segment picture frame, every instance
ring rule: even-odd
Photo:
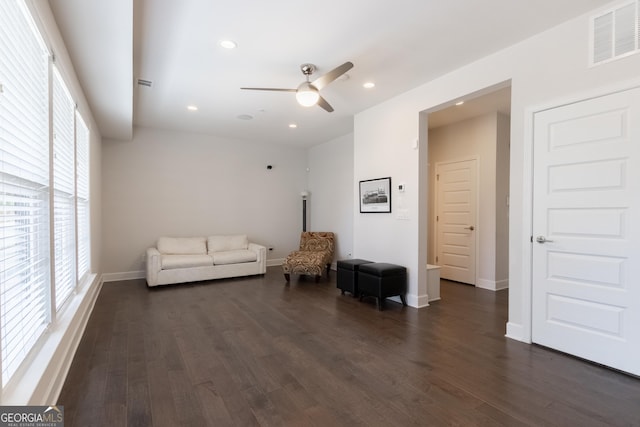
[[[387,177],[381,178],[367,180],[363,180],[359,182],[360,213],[391,213],[392,208],[391,199],[391,177]]]

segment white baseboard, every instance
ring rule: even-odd
[[[428,307],[429,305],[428,296],[426,295],[422,295],[406,294],[407,305],[416,308],[421,308]]]
[[[146,278],[144,269],[143,271],[118,272],[114,273],[106,273],[102,275],[103,282],[110,282],[126,280],[142,279]]]
[[[505,336],[508,338],[527,343],[531,343],[529,340],[525,339],[524,334],[524,330],[522,325],[511,322],[508,322],[506,326],[506,332]]]
[[[478,279],[476,283],[476,287],[489,290],[496,291],[508,288],[509,284],[508,279],[497,281],[490,280],[484,279]]]
[[[496,291],[501,290],[508,289],[509,287],[509,281],[508,279],[504,279],[502,280],[496,281],[495,284],[496,288],[495,289]]]
[[[267,267],[280,266],[284,262],[284,258],[279,258],[277,259],[267,259],[266,263]]]

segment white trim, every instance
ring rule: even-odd
[[[268,267],[279,266],[283,264],[284,260],[284,258],[279,258],[277,259],[268,259],[266,262],[266,266]]]
[[[497,291],[507,289],[509,288],[509,281],[508,279],[504,279],[495,282],[495,290]]]
[[[531,344],[531,340],[525,339],[523,325],[514,323],[509,321],[506,326],[506,332],[505,336],[508,338],[527,343]]]
[[[509,287],[509,283],[508,279],[501,280],[497,281],[484,279],[477,279],[476,287],[483,289],[494,291],[497,291],[505,289]]]
[[[525,108],[523,144],[523,160],[522,175],[523,179],[522,188],[522,233],[521,237],[522,251],[522,270],[520,278],[522,285],[522,289],[520,305],[522,310],[521,323],[517,324],[519,329],[518,333],[509,330],[514,325],[511,321],[507,325],[507,337],[526,342],[532,342],[532,312],[533,308],[532,287],[532,244],[531,239],[533,231],[533,127],[535,114],[547,110],[640,87],[640,78],[635,78],[588,90],[583,91],[566,96],[551,100],[542,104]],[[519,302],[510,300],[508,304]],[[529,155],[530,162],[525,161]]]
[[[110,282],[126,280],[144,279],[146,278],[144,269],[139,271],[120,272],[112,273],[105,273],[101,276],[104,282]]]
[[[416,308],[421,308],[428,307],[429,305],[428,295],[419,295],[411,294],[407,293],[405,296],[407,303],[408,306]]]

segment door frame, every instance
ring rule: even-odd
[[[519,301],[515,300],[508,304],[520,305],[522,315],[520,324],[508,320],[506,331],[506,337],[532,344],[533,278],[533,245],[532,241],[533,231],[533,175],[534,167],[533,162],[534,120],[535,114],[543,111],[592,99],[640,87],[640,77],[592,89],[584,90],[550,100],[541,104],[524,108],[524,126],[523,153],[530,158],[522,162],[523,175],[522,184],[520,189],[522,197],[522,225],[521,234],[510,233],[510,253],[517,248],[521,250],[522,269],[519,277],[510,278],[511,283],[522,282],[522,293]],[[512,186],[509,193],[515,192],[516,188]],[[512,173],[514,171],[512,158]],[[512,178],[511,183],[516,182]]]
[[[479,241],[478,237],[479,235],[478,226],[480,195],[479,181],[480,177],[480,168],[481,166],[479,156],[473,154],[472,156],[457,158],[451,160],[443,161],[435,163],[434,173],[434,177],[437,177],[438,173],[438,168],[442,165],[470,161],[475,161],[476,165],[476,171],[475,182],[476,186],[475,215],[474,222],[475,232],[473,236],[475,253],[474,260],[475,263],[474,268],[474,280],[475,284],[473,286],[477,287],[479,263],[478,250]],[[434,211],[433,225],[434,235],[434,246],[433,250],[435,255],[438,256],[438,221],[436,220],[439,206],[439,202],[438,198],[439,192],[439,180],[435,178]],[[435,265],[439,265],[437,261]]]

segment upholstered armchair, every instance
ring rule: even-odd
[[[331,263],[333,259],[335,243],[334,233],[330,232],[302,232],[301,235],[299,250],[293,252],[286,257],[283,263],[283,270],[286,281],[290,282],[290,274],[311,275],[315,276],[317,282],[322,275],[324,267],[326,268],[328,276]]]

